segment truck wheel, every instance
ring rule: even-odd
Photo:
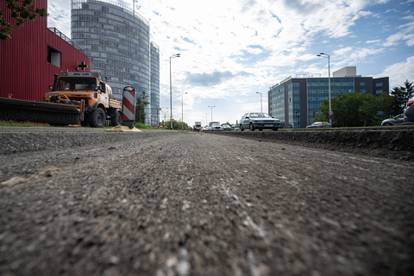
[[[118,126],[120,123],[120,112],[115,110],[116,111],[112,112],[111,119],[110,118],[111,122],[111,126]]]
[[[106,115],[104,110],[101,108],[96,108],[92,113],[90,117],[90,125],[93,127],[100,127],[98,128],[104,127],[106,119]]]

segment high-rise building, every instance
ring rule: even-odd
[[[268,91],[269,114],[274,117],[284,121],[286,126],[290,125],[296,128],[300,127],[304,127],[314,122],[315,115],[320,109],[321,102],[328,99],[329,83],[328,78],[292,78],[290,77],[275,85]],[[344,93],[350,93],[354,92],[365,93],[370,93],[374,95],[379,95],[384,93],[388,94],[389,90],[389,77],[379,78],[356,76],[356,69],[353,75],[353,69],[338,71],[350,76],[335,77],[331,77],[331,97]]]
[[[136,11],[134,12],[121,0],[107,0],[103,1],[95,0],[72,0],[72,25],[72,40],[77,48],[81,48],[91,59],[92,63],[91,70],[100,72],[105,77],[112,88],[115,97],[121,98],[123,89],[126,85],[130,85],[134,86],[139,96],[144,96],[146,101],[150,103],[145,107],[145,124],[152,124],[152,108],[151,103],[156,101],[151,101],[151,62],[150,29],[149,22]],[[152,88],[157,89],[155,85]]]
[[[151,126],[158,126],[160,121],[160,58],[159,47],[155,43],[151,42],[150,49],[150,55],[151,73],[150,77],[151,93]]]

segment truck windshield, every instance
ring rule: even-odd
[[[63,77],[59,78],[56,85],[55,90],[66,90],[70,91],[83,90],[95,90],[97,85],[96,83],[96,79],[94,78],[88,78],[84,77],[80,78],[66,77]]]

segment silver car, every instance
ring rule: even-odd
[[[247,113],[241,118],[240,123],[240,130],[243,131],[246,129],[251,129],[249,130],[253,131],[258,128],[261,132],[264,129],[271,129],[277,131],[280,126],[280,120],[272,117],[265,113],[256,112],[254,113]]]
[[[328,122],[315,122],[310,125],[306,126],[306,128],[330,128],[332,127],[330,123]]]
[[[390,126],[394,125],[403,124],[407,122],[408,122],[407,118],[404,113],[399,115],[395,116],[391,118],[388,118],[382,121],[381,126]]]
[[[221,131],[222,129],[222,128],[219,122],[210,122],[208,128],[208,130],[213,131]]]

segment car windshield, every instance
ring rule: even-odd
[[[250,113],[250,116],[248,117],[253,118],[271,118],[268,114],[264,113]]]
[[[56,84],[55,90],[66,90],[70,91],[83,90],[95,90],[96,88],[96,79],[94,78],[81,77],[81,78],[66,77],[63,77],[59,78]]]
[[[218,122],[210,122],[210,126],[213,127],[215,127],[220,126],[220,123]]]

